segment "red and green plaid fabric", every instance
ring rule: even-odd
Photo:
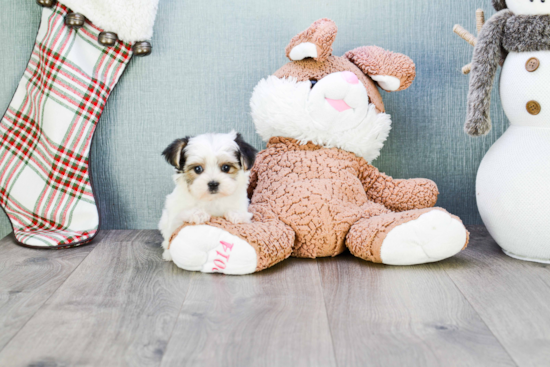
[[[110,94],[132,56],[131,44],[119,42],[114,47],[103,47],[98,42],[98,35],[102,30],[87,21],[83,28],[73,30],[64,25],[64,18],[69,9],[59,3],[52,8],[44,8],[40,27],[33,52],[22,79],[4,117],[0,122],[0,204],[7,214],[12,224],[17,241],[25,245],[40,247],[65,247],[78,245],[90,241],[98,231],[99,217],[89,177],[89,152],[94,131]]]

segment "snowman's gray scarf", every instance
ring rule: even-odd
[[[497,13],[487,21],[479,35],[473,57],[468,98],[468,108],[466,124],[464,130],[472,136],[486,135],[491,129],[490,109],[491,95],[495,75],[500,61],[506,56],[507,52],[526,52],[550,50],[550,16],[546,15],[528,16],[524,15],[516,16],[510,10],[506,9]]]

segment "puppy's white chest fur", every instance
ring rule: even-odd
[[[201,224],[208,222],[213,217],[222,217],[234,223],[246,223],[251,221],[252,214],[248,212],[249,200],[247,196],[247,189],[249,181],[249,171],[239,173],[236,180],[237,188],[234,194],[229,196],[221,197],[209,201],[197,199],[189,192],[189,188],[184,176],[181,174],[177,174],[173,177],[176,184],[173,192],[166,197],[165,207],[159,225],[159,229],[164,237],[163,247],[167,249],[170,238],[175,231],[184,223]]]

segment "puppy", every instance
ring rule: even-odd
[[[234,224],[251,222],[252,214],[248,212],[249,199],[247,193],[249,182],[250,169],[253,165],[257,152],[254,148],[243,140],[241,135],[233,131],[227,134],[207,134],[175,140],[162,153],[168,163],[175,167],[176,173],[173,177],[175,184],[175,189],[166,199],[165,205],[159,225],[159,229],[163,237],[164,259],[169,262],[171,258],[168,248],[170,238],[176,229],[184,223],[203,224],[209,221],[211,217],[223,217]]]

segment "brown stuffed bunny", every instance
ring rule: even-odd
[[[434,208],[438,194],[437,185],[428,179],[394,180],[367,163],[378,156],[391,127],[391,118],[386,113],[377,85],[388,91],[396,91],[408,88],[415,77],[415,65],[408,57],[373,46],[357,48],[340,57],[332,55],[332,46],[337,30],[336,25],[328,19],[322,19],[292,39],[285,52],[291,61],[256,86],[251,101],[252,114],[258,133],[268,142],[267,149],[259,153],[251,173],[249,192],[253,222],[248,224],[233,224],[217,217],[205,225],[184,224],[172,237],[170,251],[173,261],[181,268],[193,271],[247,274],[267,268],[291,256],[312,258],[336,256],[348,248],[352,254],[368,261],[398,265],[409,265],[438,261],[454,255],[466,246],[469,234],[459,219],[440,208]]]

